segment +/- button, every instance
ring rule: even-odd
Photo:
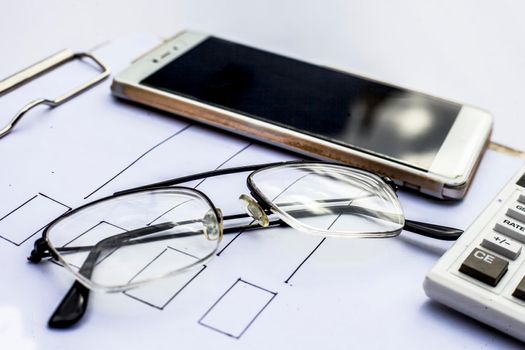
[[[475,248],[462,264],[459,271],[468,275],[482,282],[495,287],[508,270],[508,261],[507,261],[479,248]]]
[[[515,260],[519,255],[521,251],[521,244],[507,237],[496,232],[493,232],[485,237],[482,242],[481,246],[488,249],[500,254],[510,259]]]

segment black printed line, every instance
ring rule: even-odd
[[[245,232],[244,228],[243,230],[239,231],[239,233],[228,242],[216,255],[216,256],[220,256],[226,248],[228,248],[241,234]],[[251,224],[255,221],[251,221],[251,223],[249,224]]]
[[[247,330],[259,316],[267,307],[276,296],[278,294],[276,293],[272,295],[272,296],[268,301],[259,311],[254,317],[243,330],[236,338],[239,339]]]
[[[237,339],[239,338],[231,334],[219,329],[207,324],[203,323],[199,321],[198,323],[203,326],[210,329],[215,331],[217,332],[233,338]]]
[[[219,298],[205,313],[198,321],[198,324],[220,333],[236,339],[239,339],[247,330],[274,299],[278,293],[270,291],[264,288],[254,284],[246,281],[240,278],[239,278],[225,291]],[[224,297],[240,282],[251,286],[261,290],[271,295],[270,299],[266,302],[264,306],[259,310],[247,324],[238,335],[231,334],[223,330],[219,329],[204,322],[203,321],[207,316]]]
[[[73,209],[71,207],[63,203],[59,202],[59,201],[48,196],[42,193],[40,193],[38,194],[58,204],[63,206],[68,209],[68,211]]]
[[[214,170],[218,170],[219,169],[245,150],[250,147],[253,143],[248,143],[248,144],[238,151],[224,161],[215,168]],[[207,180],[207,178],[203,178],[198,184],[193,187],[196,188],[202,184],[203,182]]]
[[[124,295],[132,299],[140,302],[158,310],[162,311],[162,309],[161,307],[151,303],[148,301],[135,296],[132,294],[127,293],[129,292],[122,292]]]
[[[81,233],[77,236],[73,238],[62,246],[62,247],[66,247],[74,241],[78,239],[87,233],[91,231],[103,223],[104,223],[104,221],[100,221],[100,222],[89,228]]]
[[[162,310],[162,308],[147,301],[139,298],[133,295],[132,295],[125,291],[123,294],[130,298],[145,304],[156,309],[161,310]]]
[[[24,206],[31,201],[35,199],[39,195],[34,195],[34,196],[26,201],[25,202],[14,209],[7,214],[3,216],[0,220],[1,221],[16,211]]]
[[[130,230],[126,229],[125,229],[117,225],[106,221],[102,221],[102,222],[114,227],[126,232]]]
[[[52,198],[41,193],[39,193],[28,200],[22,204],[0,219],[0,221],[4,219],[15,212],[19,210],[24,206],[36,198],[40,195],[47,199],[52,201],[62,206],[67,209],[64,213],[70,211],[72,208]],[[1,235],[0,234],[0,238],[1,238],[17,246],[20,246],[30,239],[39,232],[43,230],[48,224],[46,223],[45,225],[41,227],[21,241],[19,242],[15,242]]]
[[[299,265],[285,281],[284,283],[288,283],[289,281],[294,275],[302,266],[313,254],[321,245],[326,239],[326,237],[324,237],[319,243],[310,253]],[[332,222],[327,228],[327,230],[330,230],[332,226],[336,223],[343,213],[340,213]],[[352,201],[350,201],[348,205],[349,206],[351,205]]]
[[[214,169],[216,170],[220,168],[226,164],[228,162],[252,145],[252,143],[249,143],[241,149],[227,159]],[[184,203],[189,202],[187,201],[186,201],[171,208],[157,217],[149,223],[146,225],[148,226],[152,224],[165,215]],[[196,188],[202,184],[207,178],[204,178],[197,184],[192,188]]]
[[[154,150],[160,146],[186,130],[192,126],[194,124],[188,124],[188,125],[181,129],[176,132],[159,143],[152,147],[140,156],[130,164],[103,184],[93,191],[87,195],[84,199],[87,199],[100,190],[108,184],[127,170],[141,159]]]
[[[135,300],[143,303],[149,306],[157,309],[162,310],[176,297],[200,274],[202,273],[207,266],[203,265],[194,276],[190,279],[180,288],[161,306],[156,305],[146,300],[139,297],[133,295],[128,292],[123,292],[123,294]],[[142,271],[154,262],[152,260],[145,268],[140,271]],[[158,257],[153,260],[155,260],[167,250],[164,250]],[[140,273],[139,273],[132,278],[136,278]],[[176,250],[170,247],[167,247],[171,249]],[[178,249],[177,252],[180,252]]]
[[[194,258],[198,260],[199,258],[193,255],[178,249],[170,246],[168,246],[166,247],[177,252],[188,256]]]
[[[145,266],[136,273],[128,282],[129,283],[130,283],[140,274],[146,269],[153,263],[163,254],[167,251],[167,248],[166,248],[152,260]]]
[[[269,290],[265,288],[259,286],[247,281],[240,278],[239,278],[238,282],[242,282],[256,288],[260,289],[264,291],[272,294],[277,295],[277,293]]]
[[[145,270],[159,258],[169,249],[173,250],[179,253],[189,256],[198,260],[199,258],[196,257],[188,253],[182,251],[178,249],[171,247],[167,246],[169,247],[166,248],[151,261],[145,266],[136,273],[129,281],[130,282],[131,282],[139,275]]]
[[[332,227],[339,219],[342,216],[343,212],[342,210],[341,212],[333,221],[328,227],[327,230],[329,231]],[[348,207],[350,207],[352,205],[353,201],[352,199],[347,206]]]
[[[220,296],[218,300],[215,301],[212,305],[198,321],[199,324],[207,326],[205,325],[207,324],[203,324],[202,321],[211,311],[234,287],[241,279],[239,278]]]
[[[326,239],[326,237],[325,237],[321,239],[321,240],[317,245],[308,255],[298,266],[292,273],[292,274],[283,282],[287,284],[290,280],[302,266],[313,254],[321,245]]]
[[[0,238],[4,239],[6,241],[15,245],[15,246],[19,246],[20,244],[17,243],[12,241],[9,239],[1,235],[0,234]]]
[[[208,266],[204,265],[203,265],[201,269],[186,283],[164,304],[161,308],[162,310],[177,296],[181,293],[183,289],[184,289]]]
[[[43,230],[48,224],[46,224],[40,228],[33,233],[22,241],[16,244],[17,246],[21,246],[23,244],[39,232]]]
[[[119,229],[123,231],[124,232],[128,231],[116,225],[110,223],[103,220],[83,232],[66,243],[61,247],[65,247],[67,246],[87,233],[91,231],[102,224],[107,224],[114,227]]]
[[[122,231],[123,232],[121,233],[129,231],[116,225],[103,220],[104,221],[101,221],[97,224],[83,232],[79,235],[71,240],[62,246],[64,247],[68,246],[68,245],[99,226],[103,224],[105,224],[116,228]],[[114,253],[120,248],[116,247],[104,256],[101,258],[97,259],[97,261],[95,265],[98,265]],[[68,264],[75,267],[80,270],[80,266],[77,266],[71,263]]]
[[[145,225],[148,226],[149,226],[168,213],[179,207],[184,204],[188,202],[193,200],[194,199],[190,199],[178,204],[171,208],[167,210],[163,213],[147,224]]]

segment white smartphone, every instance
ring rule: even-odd
[[[182,32],[141,57],[113,79],[112,92],[119,97],[141,103],[314,157],[350,164],[390,177],[398,184],[439,198],[460,200],[465,194],[488,142],[492,127],[492,118],[490,114],[478,108],[442,99],[357,75],[308,63],[203,34],[192,32]]]

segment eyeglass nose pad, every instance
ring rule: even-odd
[[[263,227],[267,227],[269,224],[269,219],[265,212],[253,198],[245,194],[241,194],[239,198],[241,202],[243,207],[246,211],[249,216],[251,217],[259,224]]]
[[[203,219],[204,233],[207,240],[213,241],[218,239],[221,240],[223,235],[223,225],[222,212],[218,207],[216,212],[220,215],[217,219],[213,210],[210,209],[205,215]]]

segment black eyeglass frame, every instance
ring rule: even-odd
[[[59,252],[48,242],[48,232],[56,223],[78,212],[96,204],[130,194],[151,190],[155,190],[179,188],[193,191],[199,194],[208,204],[219,221],[221,227],[220,240],[222,235],[244,231],[289,225],[281,219],[270,220],[269,226],[262,226],[258,223],[239,226],[223,227],[223,223],[229,220],[241,219],[251,217],[247,213],[228,215],[223,216],[221,212],[206,194],[197,189],[181,186],[174,186],[179,184],[218,176],[246,172],[252,172],[247,176],[246,185],[250,194],[266,215],[279,215],[272,210],[272,204],[257,189],[253,181],[253,175],[260,171],[288,165],[306,165],[311,164],[332,165],[364,171],[361,169],[338,163],[318,161],[287,161],[252,165],[214,170],[176,178],[121,191],[85,204],[67,212],[58,217],[46,226],[41,237],[36,240],[28,260],[33,263],[38,263],[44,258],[50,258],[63,263],[59,256]],[[47,323],[50,328],[70,328],[80,320],[86,311],[90,292],[89,288],[77,279],[64,297]],[[435,239],[454,241],[462,234],[462,230],[439,225],[405,219],[405,224],[402,229]],[[83,272],[91,275],[94,264],[85,264],[90,259],[90,255],[95,252],[91,260],[97,259],[101,248],[96,248],[100,242],[95,246],[83,248],[89,248],[90,254],[78,272],[82,274],[83,267],[88,266]],[[112,238],[116,237],[128,240],[131,236],[148,235],[147,228],[127,232],[106,238]],[[390,186],[395,194],[399,187],[389,178],[379,176],[380,179]]]

